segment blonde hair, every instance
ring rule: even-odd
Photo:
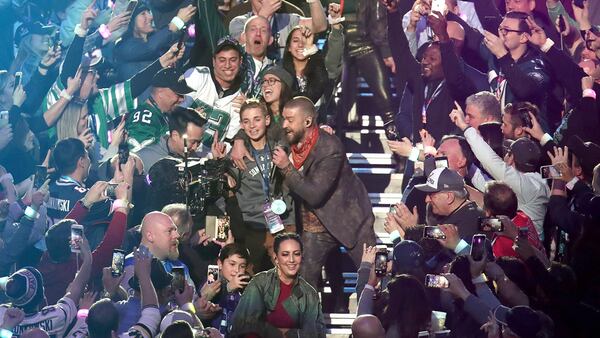
[[[60,118],[57,122],[56,126],[57,136],[58,140],[62,140],[70,137],[75,138],[79,137],[77,129],[79,123],[81,112],[84,107],[85,103],[73,102],[72,100],[65,108]]]

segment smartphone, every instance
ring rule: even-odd
[[[185,272],[183,267],[173,267],[171,272],[173,276],[172,284],[171,284],[173,289],[176,290],[180,290],[178,291],[183,292],[185,288],[186,279],[185,278]]]
[[[76,242],[83,238],[83,226],[78,224],[73,224],[71,227],[71,231],[70,242],[71,252],[79,253],[81,250],[80,245]]]
[[[122,275],[124,267],[125,253],[125,251],[118,249],[114,249],[113,251],[111,267],[111,272],[113,277],[117,277]]]
[[[230,216],[206,216],[205,221],[206,226],[205,227],[207,236],[209,236],[209,238],[213,238],[218,241],[224,242],[227,240],[230,227]]]
[[[449,167],[448,163],[448,159],[446,156],[442,156],[440,157],[436,157],[435,160],[435,167],[436,169],[441,168],[447,168]]]
[[[445,1],[446,0],[432,0],[431,5],[431,10],[432,12],[436,11],[442,14],[443,15],[445,15],[448,9],[447,5]]]
[[[559,32],[565,32],[567,28],[566,26],[566,22],[563,15],[559,15],[558,18]]]
[[[14,86],[13,91],[19,86],[21,85],[22,81],[22,72],[18,71],[20,72],[16,72],[15,75]]]
[[[187,32],[184,28],[180,34],[180,36],[177,45],[177,54],[181,50],[184,44],[185,40],[187,36]]]
[[[556,179],[562,177],[562,175],[558,169],[553,165],[548,165],[544,166],[540,166],[540,173],[543,179]]]
[[[118,147],[118,165],[122,165],[126,164],[129,158],[129,147],[125,139],[124,141],[120,143]]]
[[[446,236],[441,229],[437,226],[425,226],[424,229],[423,237],[425,238],[436,239],[446,239]]]
[[[578,7],[582,9],[584,8],[583,0],[574,0],[573,3],[573,5]]]
[[[211,284],[219,280],[219,277],[220,273],[218,265],[210,265],[208,266],[207,279],[207,284]]]
[[[58,29],[56,29],[51,38],[52,48],[54,51],[60,44],[60,30]]]
[[[138,3],[138,0],[130,0],[126,9],[125,12],[128,12],[133,13]]]
[[[0,111],[0,127],[3,127],[9,124],[9,111]]]
[[[116,195],[115,191],[118,184],[114,183],[109,183],[109,184],[105,191],[105,195],[111,199],[116,199]]]
[[[397,212],[395,206],[396,205],[390,205],[389,209],[389,213],[396,214]]]
[[[380,251],[376,252],[375,261],[375,272],[376,276],[381,277],[385,276],[387,272],[388,254],[387,250],[385,251]]]
[[[484,258],[484,254],[486,249],[485,244],[486,240],[486,236],[483,234],[477,234],[472,237],[471,249],[470,254],[474,261],[480,261]]]
[[[427,274],[425,280],[425,285],[426,287],[435,288],[447,288],[449,287],[449,283],[446,277],[445,277],[441,275]]]
[[[47,178],[47,169],[45,166],[37,165],[35,166],[34,183],[34,189],[39,189],[45,182]]]
[[[503,225],[500,219],[495,217],[479,217],[479,231],[490,232],[502,232],[504,229]]]
[[[525,227],[521,227],[523,228],[518,228],[518,236],[521,238],[528,238],[529,228]]]

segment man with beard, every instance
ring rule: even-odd
[[[317,113],[312,102],[307,97],[296,97],[286,104],[282,114],[284,121],[282,127],[291,147],[292,162],[282,147],[277,147],[274,151],[272,161],[284,175],[284,182],[296,197],[296,205],[302,230],[302,240],[304,247],[304,258],[306,262],[302,267],[302,275],[313,287],[317,287],[322,268],[329,253],[341,246],[345,247],[357,268],[361,260],[363,244],[370,246],[375,244],[375,234],[373,229],[374,217],[371,204],[365,187],[358,177],[353,173],[346,157],[343,145],[337,137],[328,134],[320,129],[317,124]]]
[[[185,272],[186,280],[190,285],[194,285],[189,274],[189,270],[187,266],[179,260],[179,253],[178,248],[180,236],[176,226],[171,218],[166,214],[158,211],[154,211],[149,213],[143,218],[141,226],[141,239],[140,248],[144,247],[148,249],[150,253],[161,261],[166,271],[170,273],[174,267],[183,267]],[[129,280],[134,274],[134,266],[135,260],[133,254],[129,254],[125,259],[124,268],[124,277],[121,284],[126,290],[130,290]]]

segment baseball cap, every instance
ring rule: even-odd
[[[154,75],[151,85],[154,87],[164,88],[168,88],[172,90],[176,93],[180,95],[184,95],[189,93],[194,90],[188,86],[185,80],[184,74],[180,72],[173,68],[163,68]]]
[[[540,159],[541,155],[541,151],[539,147],[535,142],[530,139],[526,137],[522,137],[509,143],[509,151],[513,154],[514,162],[521,168],[527,169],[527,171],[534,171],[537,169]]]
[[[409,273],[422,266],[424,262],[424,250],[418,243],[410,240],[404,240],[394,246],[393,252],[392,271],[397,274]]]
[[[528,306],[521,305],[510,308],[503,306],[499,306],[494,312],[494,317],[499,323],[508,327],[513,332],[521,338],[536,338],[538,333],[542,328],[542,321],[540,316],[537,311],[533,310]]]
[[[428,193],[433,193],[443,191],[460,191],[465,189],[464,186],[465,185],[463,177],[459,175],[456,171],[446,168],[437,168],[432,171],[429,175],[426,183],[422,184],[415,185],[415,188],[421,191]]]
[[[293,80],[291,74],[281,66],[273,66],[266,71],[263,76],[269,74],[276,76],[281,81],[286,84],[288,88],[292,88],[293,82]]]
[[[568,139],[567,143],[568,147],[577,158],[582,169],[586,177],[592,177],[595,166],[600,163],[600,146],[592,142],[584,142],[579,136],[575,135]]]
[[[48,25],[43,25],[40,21],[31,22],[25,23],[21,25],[17,28],[15,32],[15,36],[14,40],[16,45],[19,45],[23,38],[29,35],[50,35],[54,33],[57,28],[56,26]]]
[[[232,48],[238,51],[240,55],[243,55],[243,49],[236,39],[229,35],[222,37],[217,43],[214,54],[212,55],[215,55],[227,48]]]

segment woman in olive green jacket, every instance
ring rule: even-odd
[[[274,247],[276,268],[256,274],[247,287],[242,296],[233,316],[233,325],[230,337],[260,337],[264,338],[279,337],[325,337],[325,327],[318,294],[314,288],[298,275],[302,261],[302,245],[299,235],[290,233],[284,233],[276,236],[274,240]]]

